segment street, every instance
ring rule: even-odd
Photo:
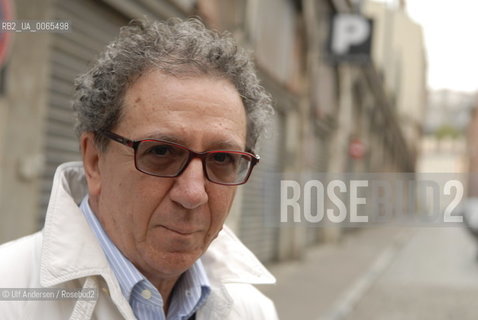
[[[474,241],[464,228],[451,227],[407,228],[378,227],[348,232],[340,243],[320,245],[311,249],[302,261],[270,266],[279,283],[273,287],[260,287],[276,304],[281,320],[329,320],[418,319],[422,320],[431,319],[476,319],[478,312],[476,302],[478,295],[478,263],[476,259],[476,249]]]

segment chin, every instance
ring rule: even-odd
[[[161,274],[167,277],[173,277],[178,276],[184,272],[192,266],[200,257],[202,253],[197,251],[189,252],[165,252],[153,254],[152,256],[147,257],[146,261],[147,261],[149,266],[153,269],[155,273]]]

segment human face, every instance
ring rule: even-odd
[[[182,174],[175,178],[160,178],[144,174],[135,169],[133,149],[117,143],[110,143],[104,153],[98,153],[97,172],[87,173],[92,207],[109,236],[127,258],[133,262],[150,280],[174,279],[191,266],[205,251],[221,229],[231,206],[236,188],[212,183],[205,178],[200,159],[193,159]],[[154,138],[179,143],[197,152],[222,149],[244,151],[246,138],[246,114],[240,97],[234,86],[227,80],[209,76],[177,77],[166,75],[159,71],[150,71],[139,78],[127,91],[124,98],[124,110],[118,126],[112,130],[117,134],[135,140]]]

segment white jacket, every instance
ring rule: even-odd
[[[62,164],[56,172],[44,227],[42,231],[0,246],[0,288],[91,288],[98,289],[98,300],[79,300],[69,299],[46,301],[3,301],[0,296],[0,319],[47,319],[51,320],[78,319],[135,319],[131,307],[122,294],[117,280],[94,234],[77,205],[87,193],[82,162]],[[216,240],[212,243],[202,259],[211,284],[211,293],[206,303],[197,313],[196,320],[231,320],[278,319],[273,303],[251,284],[267,284],[274,283],[275,279],[257,259],[237,238],[226,226]]]

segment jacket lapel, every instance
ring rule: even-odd
[[[198,319],[219,320],[223,320],[227,318],[231,311],[233,306],[233,301],[223,284],[219,283],[212,283],[212,288],[211,293],[203,307],[198,310]]]

